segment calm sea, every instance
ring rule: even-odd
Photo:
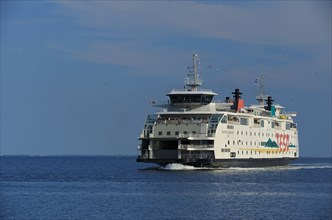
[[[331,219],[332,211],[332,168],[331,159],[322,159],[302,158],[288,167],[257,168],[201,169],[175,164],[162,168],[152,164],[140,164],[135,162],[135,157],[1,157],[1,195],[0,204],[1,208],[0,219],[7,219],[108,219],[256,219]]]

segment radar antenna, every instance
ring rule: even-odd
[[[203,85],[202,84],[202,80],[199,79],[198,68],[199,70],[199,59],[198,55],[194,53],[193,56],[193,65],[192,67],[188,67],[189,71],[188,77],[185,80],[185,84],[186,88],[190,91],[197,91],[199,86]]]
[[[259,101],[259,105],[264,105],[264,101],[267,100],[267,95],[265,94],[264,87],[263,74],[260,74],[259,78],[258,78],[254,81],[256,82],[259,89],[258,95],[256,96],[256,100]]]

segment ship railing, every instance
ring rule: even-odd
[[[280,114],[278,117],[278,118],[283,119],[287,119],[291,120],[291,117],[293,117],[297,116],[297,113],[295,112],[287,112]]]
[[[184,159],[213,159],[213,154],[181,154],[181,158]]]
[[[214,148],[214,145],[213,144],[199,145],[184,144],[180,144],[178,147],[178,149],[185,149],[192,148],[199,149]]]
[[[228,124],[234,124],[237,125],[241,123],[238,121],[234,121],[228,120]]]
[[[297,112],[286,112],[285,114],[288,116],[292,116],[293,117],[297,116]]]
[[[214,100],[212,101],[211,102],[211,103],[222,104],[223,104],[223,106],[225,109],[226,110],[230,108],[234,103],[232,102],[228,102],[230,101],[226,102],[225,100]],[[234,110],[231,111],[234,112]]]
[[[185,85],[193,85],[197,86],[198,85],[202,85],[203,80],[202,82],[202,80],[197,78],[195,79],[189,78],[185,78]]]
[[[269,117],[271,117],[271,113],[267,112],[261,112],[260,116]]]
[[[196,133],[184,134],[182,133],[178,135],[178,138],[190,138],[188,137],[196,138],[200,138],[213,137],[211,136],[210,136],[205,133],[201,133],[195,134]]]
[[[227,103],[223,100],[214,100],[210,103]]]
[[[182,89],[172,89],[171,93],[172,92],[183,92],[188,90],[182,90],[184,89],[180,90]],[[197,91],[209,92],[213,92],[212,91],[211,89],[199,89]]]
[[[206,124],[208,123],[208,119],[182,119],[174,117],[170,117],[172,118],[162,119],[157,119],[156,122],[158,124],[179,124]]]

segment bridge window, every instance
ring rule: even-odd
[[[168,95],[170,96],[170,100],[172,104],[193,103],[196,103],[207,104],[211,102],[213,98],[213,95],[201,94],[179,94],[177,95]]]

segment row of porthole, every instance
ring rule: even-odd
[[[262,137],[266,136],[267,137],[274,137],[274,134],[272,133],[263,133],[257,132],[257,134],[259,137],[262,133]],[[247,135],[248,137],[248,132],[246,131],[245,130],[245,135]],[[237,135],[240,135],[240,131],[237,131]],[[244,131],[241,131],[241,135],[244,135]],[[253,136],[257,136],[256,135],[256,132],[253,132],[254,135]],[[249,133],[249,134],[250,137],[251,135],[252,137],[252,132]],[[289,135],[290,138],[292,138],[292,135]],[[296,135],[296,132],[295,133]]]
[[[252,143],[252,141],[250,141],[250,146],[256,146],[260,146],[259,143],[261,142],[258,142],[254,141],[254,145]],[[244,142],[239,140],[237,142],[238,146],[240,143],[243,147]],[[236,143],[234,139],[233,141],[233,145],[237,144]],[[230,144],[230,140],[228,140],[228,147]],[[248,146],[248,141],[246,141],[246,146]],[[227,145],[224,146],[227,147]]]
[[[279,152],[275,151],[266,151],[266,154],[277,154],[275,155],[280,154],[293,154],[293,152],[291,151],[286,151],[288,152],[282,151],[277,151]],[[259,152],[258,153],[260,156],[261,152],[259,150],[257,151],[255,149],[254,151],[250,151],[250,155],[254,154],[252,153],[254,152],[256,156],[257,152]],[[236,152],[238,153],[239,156],[240,154],[240,152],[241,152],[242,156],[244,153],[244,151],[241,151]],[[249,151],[245,151],[246,152],[245,154],[248,155]]]
[[[169,132],[168,130],[166,133],[167,136],[170,136],[171,134],[170,130]],[[163,135],[161,130],[160,132],[159,130],[158,135],[161,136]],[[176,136],[179,135],[179,131],[175,131],[175,134]],[[183,134],[185,134],[185,135],[189,133],[186,131],[184,131]],[[190,133],[194,134],[197,132],[193,131]]]
[[[266,133],[266,136],[269,137],[270,137],[270,133]],[[262,134],[259,132],[257,132],[257,135],[259,136]],[[237,135],[240,135],[240,132],[238,131],[237,130]],[[242,131],[241,130],[241,135],[244,135],[244,132]],[[254,136],[256,136],[256,132],[253,132]],[[275,136],[273,135],[275,134],[271,133],[271,137]],[[248,135],[248,133],[246,130],[245,135]],[[262,133],[263,138],[265,135],[265,133]],[[252,136],[252,132],[250,132],[249,135]]]

